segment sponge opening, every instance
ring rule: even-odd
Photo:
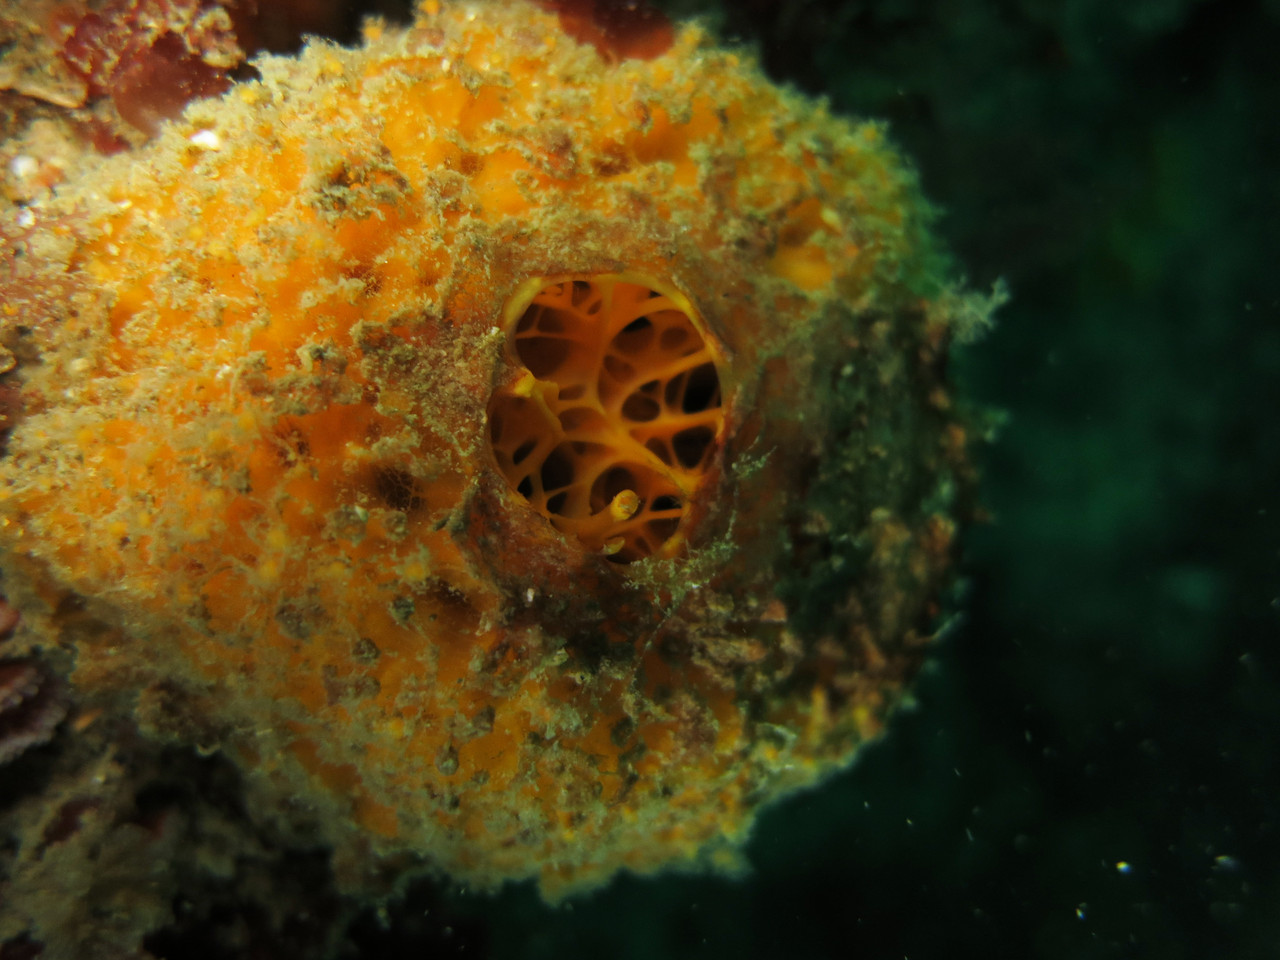
[[[625,274],[531,281],[508,305],[508,359],[524,372],[512,386],[497,390],[489,406],[489,441],[499,469],[514,490],[563,533],[576,537],[585,547],[621,564],[678,551],[679,535],[691,499],[709,468],[724,430],[720,375],[710,346],[698,328],[692,305],[678,292],[660,283]]]

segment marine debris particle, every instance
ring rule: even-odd
[[[314,42],[296,58],[261,58],[260,79],[193,105],[146,149],[113,158],[42,205],[24,241],[22,287],[67,293],[19,300],[3,319],[24,400],[0,464],[0,541],[5,591],[22,614],[27,648],[75,649],[71,684],[84,709],[131,718],[150,736],[223,752],[243,769],[251,812],[261,823],[316,831],[352,869],[339,878],[355,894],[416,863],[480,887],[535,876],[550,899],[600,883],[623,868],[646,873],[675,863],[728,867],[762,805],[842,767],[880,730],[924,656],[954,530],[967,511],[967,437],[941,373],[954,328],[985,307],[939,279],[916,183],[874,124],[856,124],[766,82],[755,67],[687,26],[653,59],[605,58],[565,34],[556,15],[531,2],[429,2],[408,30],[371,25],[360,50]]]

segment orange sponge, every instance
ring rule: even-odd
[[[761,805],[844,766],[881,726],[922,659],[956,521],[966,514],[966,434],[941,373],[955,319],[984,309],[939,278],[914,180],[874,124],[857,125],[769,84],[755,68],[687,26],[652,60],[608,60],[564,34],[555,15],[530,2],[439,1],[404,31],[371,24],[360,50],[313,44],[298,57],[259,60],[261,78],[194,106],[143,152],[113,159],[30,216],[42,315],[10,317],[3,342],[20,358],[25,411],[0,462],[0,567],[30,644],[74,649],[77,698],[150,738],[221,751],[243,770],[247,807],[269,833],[302,830],[331,844],[348,890],[370,890],[402,870],[430,866],[479,886],[536,876],[548,897],[676,863],[728,867]]]

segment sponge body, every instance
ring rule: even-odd
[[[534,875],[553,898],[629,869],[731,862],[759,807],[844,765],[881,726],[921,661],[969,476],[965,436],[941,372],[960,299],[944,290],[914,180],[872,124],[856,125],[767,83],[754,68],[686,26],[670,51],[650,61],[605,62],[533,3],[427,3],[409,30],[372,29],[356,51],[314,43],[297,58],[260,60],[262,79],[197,105],[140,154],[118,159],[62,194],[46,216],[62,230],[40,267],[71,291],[54,318],[9,333],[39,339],[39,360],[23,366],[25,413],[0,464],[5,583],[33,635],[75,650],[73,681],[83,706],[130,718],[147,736],[225,752],[244,771],[255,815],[292,837],[321,837],[344,855],[350,889],[373,885],[378,864],[426,863],[480,886]]]

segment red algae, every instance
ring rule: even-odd
[[[177,117],[190,100],[222,93],[230,85],[229,72],[245,59],[230,17],[223,7],[194,0],[109,0],[101,7],[74,15],[65,8],[51,21],[50,28],[58,40],[61,60],[85,81],[89,97],[109,95],[123,120],[139,130],[154,135],[161,121]]]
[[[675,40],[675,28],[667,17],[645,0],[539,0],[542,7],[558,12],[561,28],[578,42],[592,45],[605,59],[616,60],[632,58],[650,60],[668,51]]]
[[[25,39],[11,43],[0,61],[0,86],[75,113],[61,118],[99,153],[112,154],[155,134],[164,121],[177,118],[189,102],[223,93],[246,68],[247,58],[260,50],[294,51],[308,34],[346,40],[353,32],[340,0],[288,0],[264,5],[255,0],[69,0],[59,3],[21,4],[15,0],[0,3],[0,23]]]

